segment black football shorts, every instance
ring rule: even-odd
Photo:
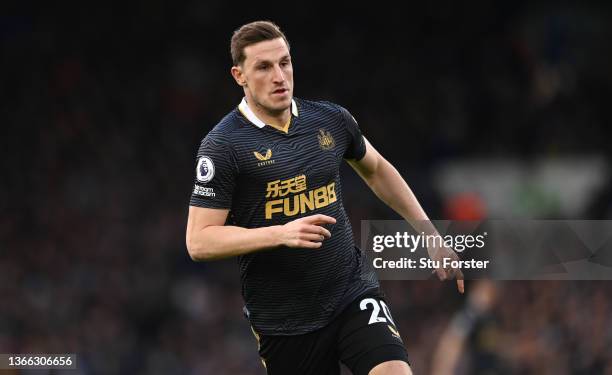
[[[273,375],[299,374],[308,375],[331,375],[340,374],[340,360],[356,375],[367,375],[372,368],[381,363],[393,360],[400,360],[408,363],[408,355],[386,302],[377,295],[365,295],[354,301],[326,327],[307,334],[292,336],[280,336],[256,335],[259,342],[259,353],[268,374]]]

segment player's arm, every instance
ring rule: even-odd
[[[387,161],[364,137],[366,149],[365,155],[360,160],[348,159],[346,160],[380,199],[406,220],[410,222],[420,221],[420,225],[425,225],[425,228],[418,228],[429,234],[437,234],[437,230],[429,221],[428,217],[410,188],[403,178],[392,164]],[[458,277],[462,277],[460,271],[438,269],[436,272],[441,280],[454,277],[456,272]],[[445,249],[433,249],[436,253],[432,253],[430,248],[430,256],[435,259],[442,256],[457,257],[453,251],[448,251]],[[463,280],[457,280],[459,290],[462,294],[464,289]]]
[[[282,246],[301,248],[318,249],[321,245],[323,240],[331,236],[330,232],[319,225],[330,223],[335,223],[335,219],[325,215],[314,215],[295,220],[281,226],[273,226],[250,229],[234,226],[225,226],[229,209],[215,209],[190,206],[186,234],[186,243],[189,255],[195,261],[215,260],[265,250],[272,249]]]

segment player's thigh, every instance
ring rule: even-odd
[[[287,374],[306,375],[340,375],[340,368],[338,360],[338,354],[335,348],[335,336],[332,332],[326,331],[326,327],[322,329],[308,334],[295,336],[260,336],[260,342],[259,353],[268,375],[283,375]]]
[[[367,375],[379,365],[384,364],[383,368],[396,368],[395,361],[400,361],[406,364],[405,368],[409,364],[406,350],[388,306],[384,300],[377,296],[366,296],[358,299],[351,304],[341,316],[341,323],[338,338],[338,349],[341,361],[349,367],[354,375]],[[389,364],[385,364],[387,362],[394,362]]]

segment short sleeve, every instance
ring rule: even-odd
[[[343,157],[345,159],[350,159],[359,160],[364,157],[366,152],[366,148],[364,138],[354,117],[344,108],[340,107],[342,118],[348,132],[349,136],[349,140],[348,145]]]
[[[237,172],[237,168],[231,147],[225,143],[215,139],[209,135],[202,142],[199,148],[196,160],[195,167],[194,189],[193,189],[189,205],[207,208],[231,208],[233,192],[234,191]]]

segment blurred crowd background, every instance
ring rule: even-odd
[[[197,148],[201,139],[243,96],[229,75],[231,32],[246,21],[273,19],[285,31],[292,45],[296,97],[337,102],[350,110],[373,145],[403,173],[431,218],[452,219],[522,217],[557,219],[611,219],[612,204],[610,101],[612,97],[612,7],[606,2],[573,4],[536,1],[466,2],[439,1],[411,3],[404,12],[391,5],[354,4],[333,12],[328,6],[304,3],[264,8],[254,3],[243,9],[231,3],[154,1],[113,4],[101,1],[0,13],[0,93],[1,123],[0,150],[0,353],[79,353],[79,374],[263,374],[255,343],[243,314],[236,260],[194,264],[189,258],[183,241]],[[459,296],[453,284],[431,280],[382,283],[417,374],[612,374],[612,284],[608,281],[467,283],[467,296]],[[396,215],[379,202],[351,170],[343,170],[344,199],[358,238],[361,219],[396,219]],[[451,353],[460,353],[447,368]]]

